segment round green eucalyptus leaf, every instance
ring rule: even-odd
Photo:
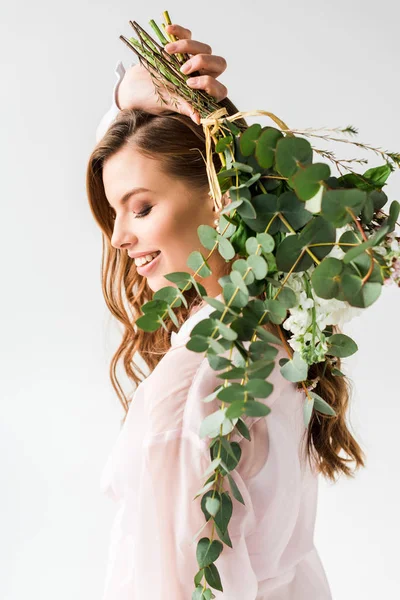
[[[362,279],[354,269],[349,269],[350,265],[346,265],[345,271],[343,273],[341,279],[342,288],[345,298],[351,306],[362,308],[366,308],[375,302],[380,295],[382,290],[382,282],[373,280],[378,278],[371,276],[375,273],[372,272],[370,279],[363,283]]]
[[[235,233],[237,229],[237,225],[234,224],[228,221],[228,220],[221,211],[219,219],[219,228],[223,237],[229,238]]]
[[[202,245],[208,249],[213,249],[217,238],[217,233],[214,227],[205,224],[201,224],[197,229],[198,236]]]
[[[245,223],[242,220],[236,230],[233,234],[230,239],[230,241],[235,250],[235,254],[236,253],[240,255],[245,255],[246,253],[245,243],[249,235],[249,229]]]
[[[303,246],[322,243],[324,245],[317,246],[313,246],[309,249],[317,258],[321,260],[328,254],[329,254],[336,240],[336,231],[335,227],[320,215],[315,215],[305,226],[299,234],[299,241]],[[327,244],[329,241],[332,245]]]
[[[229,306],[243,307],[247,305],[249,297],[249,294],[244,293],[241,289],[238,290],[237,286],[232,283],[226,283],[223,288],[223,296],[226,303],[231,305]]]
[[[217,397],[224,402],[229,403],[239,400],[243,400],[245,397],[245,387],[239,383],[231,383],[228,387],[224,387],[218,392]]]
[[[286,136],[279,140],[276,146],[275,166],[278,172],[283,176],[289,178],[296,172],[298,168],[302,168],[312,163],[313,151],[311,145],[307,140],[293,136]]]
[[[287,287],[283,287],[279,293],[277,300],[287,309],[295,307],[297,304],[297,298],[295,293],[291,288]]]
[[[258,251],[259,247],[259,243],[256,237],[251,236],[247,239],[246,244],[246,250],[248,254],[254,254]]]
[[[304,203],[299,200],[295,193],[289,191],[283,193],[278,199],[278,210],[285,218],[294,230],[299,230],[315,216],[313,214],[304,208]],[[281,221],[280,231],[288,232],[289,231],[286,225]]]
[[[243,201],[239,207],[237,209],[238,214],[244,219],[244,218],[251,219],[256,219],[257,215],[256,209],[254,207],[252,202],[248,200],[244,199],[243,200]]]
[[[238,200],[248,200],[248,202],[251,198],[251,193],[249,189],[245,184],[242,184],[238,186],[231,186],[229,189],[229,197],[232,202],[236,202]],[[226,206],[230,206],[229,204]]]
[[[308,364],[301,356],[297,351],[295,351],[291,360],[289,360],[284,364],[280,368],[281,373],[284,378],[292,382],[296,382],[303,381],[307,379],[308,371]]]
[[[321,203],[321,213],[323,217],[337,228],[342,227],[353,220],[352,215],[357,216],[359,215],[366,201],[366,192],[358,189],[340,189],[336,190],[324,190]]]
[[[200,252],[194,250],[189,256],[187,260],[187,266],[193,270],[194,272],[198,271],[198,276],[205,278],[209,276],[212,272],[207,263],[205,259]]]
[[[356,246],[345,245],[348,244],[355,244],[359,245],[361,243],[360,240],[356,234],[352,230],[348,230],[343,233],[339,238],[338,243],[344,245],[339,245],[340,249],[344,252],[347,253],[351,248]]]
[[[246,294],[248,294],[247,286],[246,285],[243,280],[242,276],[238,270],[231,269],[230,276],[233,284]]]
[[[328,349],[327,354],[343,358],[350,356],[358,351],[358,347],[355,341],[347,335],[338,333],[332,335],[327,338]]]
[[[264,279],[268,271],[268,265],[266,261],[262,257],[258,255],[252,254],[247,259],[247,263],[251,268],[254,274],[256,279],[260,280]]]
[[[244,157],[245,156],[249,156],[254,153],[255,147],[255,142],[258,138],[262,129],[260,124],[255,123],[246,129],[240,136],[240,149]]]
[[[248,269],[247,261],[244,259],[238,259],[233,263],[232,267],[232,271],[237,270],[241,275],[243,280],[246,285],[250,285],[254,280],[254,275],[252,271]]]
[[[269,233],[261,232],[263,233],[258,233],[256,234],[256,238],[258,242],[262,246],[262,250],[267,253],[271,253],[273,250],[275,246],[275,241],[273,237]]]
[[[325,180],[330,176],[330,167],[325,163],[315,163],[299,169],[290,177],[288,182],[291,187],[293,187],[299,199],[303,201],[309,200],[315,196],[319,190],[322,183]]]
[[[258,163],[261,167],[266,169],[270,168],[274,165],[275,157],[275,150],[278,140],[284,136],[277,128],[269,127],[264,129],[257,139],[256,143],[255,156]]]
[[[264,300],[264,306],[268,313],[269,318],[271,322],[277,324],[281,324],[286,317],[286,308],[279,300],[269,299]]]
[[[333,257],[327,257],[316,267],[311,276],[311,280],[315,293],[320,297],[326,299],[336,298],[341,282],[341,276],[343,269],[343,264],[341,260]]]
[[[232,259],[235,255],[235,251],[233,246],[230,241],[226,238],[220,235],[218,235],[218,250],[221,256],[227,260],[228,260]]]
[[[289,235],[278,245],[275,257],[278,270],[289,274],[289,271],[298,272],[307,270],[313,263],[313,261],[309,254],[303,251],[303,245],[297,233],[292,235]],[[303,254],[301,258],[299,257]]]

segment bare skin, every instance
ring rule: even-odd
[[[203,196],[176,178],[169,177],[162,169],[158,160],[143,156],[134,146],[124,147],[106,161],[103,168],[103,180],[106,196],[115,213],[114,228],[111,243],[116,249],[125,250],[128,254],[160,251],[159,257],[149,272],[143,275],[154,292],[163,287],[176,285],[163,277],[169,273],[179,271],[191,272],[185,261],[190,253],[198,249],[206,257],[210,251],[201,246],[196,230],[200,224],[214,225],[216,215],[212,198],[207,194]],[[198,88],[212,93],[219,100],[227,96],[227,88],[215,79],[227,68],[225,58],[211,55],[211,46],[192,40],[190,31],[178,25],[171,25],[166,28],[180,38],[172,52],[186,52],[191,54],[189,71],[200,71]],[[178,110],[170,103],[167,107],[158,103],[151,77],[143,66],[137,65],[128,69],[119,87],[118,100],[121,108],[139,108],[156,115],[168,110],[182,113],[193,118],[191,107],[182,102]],[[208,262],[213,274],[206,278],[195,277],[205,288],[208,295],[215,297],[221,293],[222,289],[218,282],[226,261],[215,251]],[[122,205],[121,198],[133,188],[148,188],[129,197],[128,201]],[[226,195],[225,204],[231,200]]]

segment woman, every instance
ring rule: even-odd
[[[110,311],[124,326],[124,338],[112,361],[110,372],[113,385],[126,412],[123,426],[103,472],[102,489],[119,504],[113,527],[103,600],[189,600],[195,587],[193,579],[198,570],[195,548],[200,537],[211,537],[211,520],[206,523],[199,499],[193,499],[208,477],[203,475],[210,463],[209,440],[199,438],[199,423],[218,408],[217,400],[202,402],[222,382],[203,355],[186,349],[192,327],[212,312],[212,306],[200,301],[194,286],[185,294],[190,306],[177,308],[180,329],[175,333],[172,321],[151,334],[133,326],[143,304],[152,299],[152,292],[172,283],[164,278],[165,273],[188,270],[186,259],[192,250],[202,250],[197,234],[199,224],[215,225],[216,218],[203,159],[205,148],[203,131],[189,105],[181,102],[178,108],[170,98],[167,105],[159,105],[150,76],[140,65],[124,74],[120,64],[119,79],[114,89],[115,101],[97,130],[98,143],[88,162],[87,187],[90,208],[103,233],[103,292]],[[358,465],[362,464],[361,450],[348,430],[344,419],[349,395],[345,380],[326,373],[315,390],[335,407],[337,418],[314,417],[305,431],[302,408],[305,396],[279,374],[279,359],[288,356],[279,345],[273,372],[267,379],[275,386],[267,401],[272,410],[268,417],[246,421],[252,435],[249,442],[236,431],[229,440],[239,442],[243,453],[238,467],[231,474],[245,501],[245,505],[233,500],[233,514],[228,527],[232,548],[226,545],[216,562],[224,592],[212,590],[218,600],[330,600],[331,596],[328,583],[313,540],[317,501],[318,471],[331,478],[339,472],[351,475],[345,459],[338,455],[343,448]],[[191,31],[174,24],[166,29],[180,39],[170,51],[191,53],[191,70],[201,70],[197,85],[215,97],[232,114],[238,110],[226,97],[227,89],[216,79],[227,67],[224,58],[211,55],[211,47],[191,39]],[[219,279],[228,273],[235,258],[227,263],[217,252],[210,259],[211,275],[201,281],[209,296],[222,297]],[[118,359],[122,359],[126,373],[137,386],[131,402],[125,396],[115,374]],[[136,351],[150,370],[148,377],[132,359]],[[221,167],[215,154],[215,168]],[[310,461],[313,448],[316,460]]]

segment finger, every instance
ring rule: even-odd
[[[167,33],[175,35],[177,38],[182,39],[191,39],[192,35],[191,31],[177,24],[169,24],[171,25],[166,25],[165,30],[166,28]]]
[[[212,48],[207,44],[197,41],[189,39],[180,39],[178,41],[166,44],[164,48],[168,53],[179,53],[200,54],[198,53],[212,54]]]
[[[218,56],[207,54],[197,54],[184,63],[180,69],[185,75],[199,70],[200,75],[210,75],[215,78],[222,74],[227,69],[227,62],[222,56]]]
[[[202,89],[215,98],[217,102],[221,101],[223,99],[227,96],[227,90],[226,86],[212,77],[208,75],[202,75],[204,76],[193,77],[189,78],[186,82],[190,87],[198,89]]]
[[[179,113],[187,116],[191,118],[196,124],[200,125],[200,116],[199,114],[187,101],[179,99],[177,109]]]

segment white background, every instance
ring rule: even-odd
[[[75,0],[65,3],[40,0],[2,4],[0,19],[2,144],[1,149],[1,396],[0,597],[4,600],[99,600],[102,593],[110,528],[115,509],[112,501],[99,492],[99,476],[119,429],[122,411],[108,379],[108,364],[120,338],[108,315],[100,288],[101,236],[91,217],[85,193],[85,172],[97,125],[110,105],[115,63],[121,59],[126,67],[135,59],[118,35],[133,36],[128,20],[136,20],[150,32],[149,18],[159,21],[163,10],[169,9],[172,20],[192,29],[193,38],[211,44],[214,53],[225,56],[229,67],[221,77],[234,103],[242,110],[263,109],[272,111],[293,128],[355,126],[360,131],[356,140],[390,151],[400,151],[398,104],[399,92],[398,5],[394,0],[335,2],[306,1],[256,2],[150,2]],[[399,598],[398,550],[399,528],[399,315],[400,289],[385,288],[380,299],[345,330],[359,344],[359,352],[344,364],[356,387],[349,416],[356,437],[367,454],[367,467],[352,480],[341,479],[335,485],[321,480],[315,541],[330,581],[334,600]],[[346,144],[329,145],[339,158],[368,157],[370,167],[383,163],[377,155]],[[399,199],[400,175],[396,170],[385,190],[390,200]]]

